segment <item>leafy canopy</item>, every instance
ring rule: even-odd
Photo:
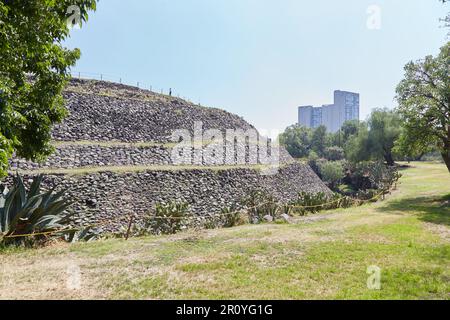
[[[294,157],[299,158],[307,157],[309,154],[311,146],[312,129],[303,126],[297,125],[292,125],[287,128],[280,136],[280,143],[285,146],[290,155]]]
[[[403,121],[404,130],[400,138],[397,143],[398,149],[407,150],[411,153],[418,153],[428,148],[433,145],[437,146],[450,172],[450,80],[449,76],[450,68],[450,41],[442,47],[438,56],[428,56],[423,59],[416,62],[411,62],[406,65],[404,78],[397,87],[397,100],[399,104],[398,111]]]
[[[96,10],[96,0],[6,0],[0,2],[0,176],[5,175],[8,167],[8,161],[16,151],[17,156],[36,161],[40,161],[50,154],[53,150],[50,144],[50,134],[52,125],[61,121],[66,114],[62,93],[65,84],[69,77],[69,69],[81,55],[78,49],[72,50],[63,47],[62,43],[69,35],[70,29],[68,23],[68,18],[73,16],[74,12],[67,9],[77,6],[79,10],[79,24],[87,21],[89,10]]]
[[[361,126],[358,130],[358,134],[351,136],[351,137],[345,147],[346,151],[346,155],[349,160],[356,162],[371,160],[377,160],[384,159],[388,165],[393,165],[394,161],[393,150],[395,141],[398,139],[401,129],[400,125],[401,121],[397,113],[386,109],[375,109],[371,114],[367,122],[367,126]]]

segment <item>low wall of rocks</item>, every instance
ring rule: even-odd
[[[254,190],[262,189],[268,192],[281,201],[285,203],[296,198],[299,192],[303,191],[313,193],[321,192],[330,193],[329,189],[325,186],[308,166],[300,164],[292,164],[280,169],[276,175],[262,175],[257,170],[247,169],[212,170],[154,171],[147,171],[131,173],[123,173],[105,172],[93,174],[75,176],[59,175],[49,175],[45,177],[44,184],[45,188],[51,188],[56,185],[58,191],[62,188],[68,190],[67,197],[75,201],[72,209],[77,212],[75,223],[79,225],[102,224],[102,231],[116,231],[127,224],[130,214],[135,214],[138,223],[145,214],[152,211],[158,202],[181,201],[189,203],[191,214],[199,216],[206,216],[212,214],[220,213],[223,208],[239,203],[242,198]],[[12,182],[12,175],[1,183],[9,187]],[[28,184],[31,180],[32,174],[25,177]]]
[[[126,145],[106,146],[91,144],[93,145],[74,145],[58,146],[53,154],[44,163],[38,163],[21,159],[15,158],[10,161],[10,167],[11,171],[22,170],[53,169],[67,169],[93,167],[118,166],[144,166],[173,165],[172,153],[172,149],[164,146],[140,146]],[[250,164],[249,150],[248,146],[239,151],[244,153],[244,159],[243,163],[238,163],[236,150],[233,162],[216,163],[206,156],[206,152],[202,160],[202,165],[209,165],[212,163],[216,165],[232,164]],[[294,161],[284,148],[279,148],[279,160],[280,164],[285,164]],[[183,158],[183,164],[195,164],[193,155],[195,151],[192,148]],[[223,147],[223,155],[227,151]],[[262,163],[257,159],[257,165]]]

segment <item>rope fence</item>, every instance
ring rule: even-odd
[[[385,189],[380,192],[371,198],[366,200],[350,198],[345,196],[326,203],[315,205],[286,205],[282,207],[288,207],[292,209],[311,209],[329,206],[329,205],[337,203],[344,200],[349,200],[354,202],[349,207],[356,205],[360,206],[366,203],[377,201],[386,194],[390,192],[390,189]],[[4,236],[3,238],[15,238],[28,237],[52,235],[59,233],[65,233],[73,231],[80,231],[80,228],[74,228],[70,229],[62,229],[51,231],[26,234]],[[269,201],[252,207],[243,208],[243,209],[225,213],[219,213],[211,217],[222,217],[239,214],[243,211],[251,212],[250,211],[259,209],[274,202]],[[198,219],[200,216],[180,217],[158,217],[149,217],[148,220],[183,220]],[[130,215],[127,224],[127,232],[125,236],[125,240],[129,239],[129,234],[135,219],[134,215]],[[82,228],[98,228],[107,224],[115,223],[114,219],[101,223],[91,224]]]

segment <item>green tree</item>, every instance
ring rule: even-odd
[[[280,143],[285,146],[290,155],[297,158],[307,157],[309,153],[311,145],[311,129],[298,125],[292,125],[287,128],[280,136]]]
[[[448,28],[450,28],[450,12],[448,12],[445,18],[442,19],[443,23],[444,21],[444,26]],[[444,4],[448,2],[450,2],[449,0],[440,0],[440,2],[444,3]],[[450,36],[450,31],[448,34],[449,38]]]
[[[359,129],[361,126],[361,122],[358,120],[349,120],[344,122],[340,130],[334,133],[330,133],[330,137],[331,145],[334,146],[342,148],[346,145],[350,138],[358,133]]]
[[[354,162],[384,159],[388,165],[394,165],[394,155],[393,150],[395,141],[398,139],[401,129],[399,116],[393,111],[385,109],[375,109],[371,114],[367,122],[367,125],[359,125],[358,133],[354,135],[350,135],[349,139],[345,146],[346,158]]]
[[[323,181],[325,181],[331,189],[335,190],[344,177],[345,176],[344,171],[344,169],[342,163],[338,161],[327,161],[321,164],[320,163],[319,168]]]
[[[69,36],[70,26],[68,22],[81,24],[87,20],[89,10],[96,10],[96,0],[7,0],[0,2],[0,176],[5,175],[8,167],[8,161],[16,151],[18,157],[39,161],[49,155],[53,150],[50,144],[52,125],[61,121],[66,114],[62,95],[62,91],[69,77],[70,68],[80,56],[79,50],[70,50],[62,46],[62,42]]]
[[[338,131],[334,133],[328,133],[328,140],[331,147],[340,147],[343,145],[342,140],[342,132]]]
[[[395,165],[394,164],[393,150],[395,141],[398,139],[401,129],[400,123],[401,123],[399,116],[396,112],[385,109],[375,109],[371,114],[368,123],[370,129],[369,132],[368,140],[371,156],[375,159],[384,159],[389,166]]]
[[[369,130],[366,123],[362,122],[357,134],[350,136],[344,147],[346,159],[352,162],[357,163],[363,161],[367,161],[371,159],[370,147],[369,140]]]
[[[420,161],[426,153],[430,153],[434,151],[433,145],[423,146],[419,145],[415,139],[411,136],[408,136],[403,129],[399,137],[396,141],[393,151],[396,157],[404,160],[411,161]]]
[[[315,128],[312,134],[311,141],[311,149],[315,152],[321,157],[324,157],[326,148],[329,146],[329,137],[327,133],[327,130],[325,126],[322,125],[316,128]]]
[[[358,134],[361,124],[359,120],[349,120],[344,122],[341,128],[342,145],[344,145],[348,141],[351,136]]]
[[[334,161],[343,160],[345,157],[344,150],[341,148],[336,146],[326,147],[324,156],[327,160]]]
[[[416,153],[425,150],[431,146],[436,146],[440,152],[447,167],[450,173],[450,80],[449,76],[450,64],[450,41],[445,46],[441,48],[439,55],[435,57],[429,55],[422,60],[408,63],[405,67],[405,74],[404,78],[397,87],[397,100],[399,104],[398,111],[403,121],[403,126],[404,130],[397,144],[399,149],[408,149]]]

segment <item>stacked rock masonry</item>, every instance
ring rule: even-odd
[[[11,160],[11,175],[1,183],[7,186],[12,183],[12,176],[16,171],[24,175],[27,180],[40,173],[45,173],[44,185],[48,188],[53,187],[68,189],[68,196],[74,200],[73,210],[77,213],[74,222],[79,225],[101,224],[104,231],[116,231],[126,224],[130,215],[135,215],[137,221],[153,210],[157,202],[182,201],[189,203],[189,213],[200,217],[220,213],[222,209],[239,203],[242,198],[254,190],[265,190],[280,201],[286,203],[296,198],[300,191],[313,193],[322,192],[329,194],[329,190],[308,165],[298,163],[291,158],[284,148],[279,148],[279,169],[267,173],[259,158],[253,163],[248,153],[253,142],[248,139],[244,148],[235,148],[245,153],[244,162],[239,162],[237,155],[232,162],[213,163],[205,156],[199,164],[192,161],[199,150],[194,146],[188,150],[184,164],[174,163],[172,153],[176,144],[171,138],[175,130],[184,130],[194,136],[196,123],[202,123],[202,130],[217,129],[225,135],[227,130],[240,130],[248,133],[255,128],[238,116],[219,109],[199,106],[183,100],[128,86],[100,81],[73,79],[67,87],[64,93],[69,115],[62,124],[55,126],[53,133],[56,150],[44,163],[35,163],[19,159]],[[205,150],[210,142],[205,140],[199,151]],[[217,150],[226,154],[226,146],[220,146]]]

